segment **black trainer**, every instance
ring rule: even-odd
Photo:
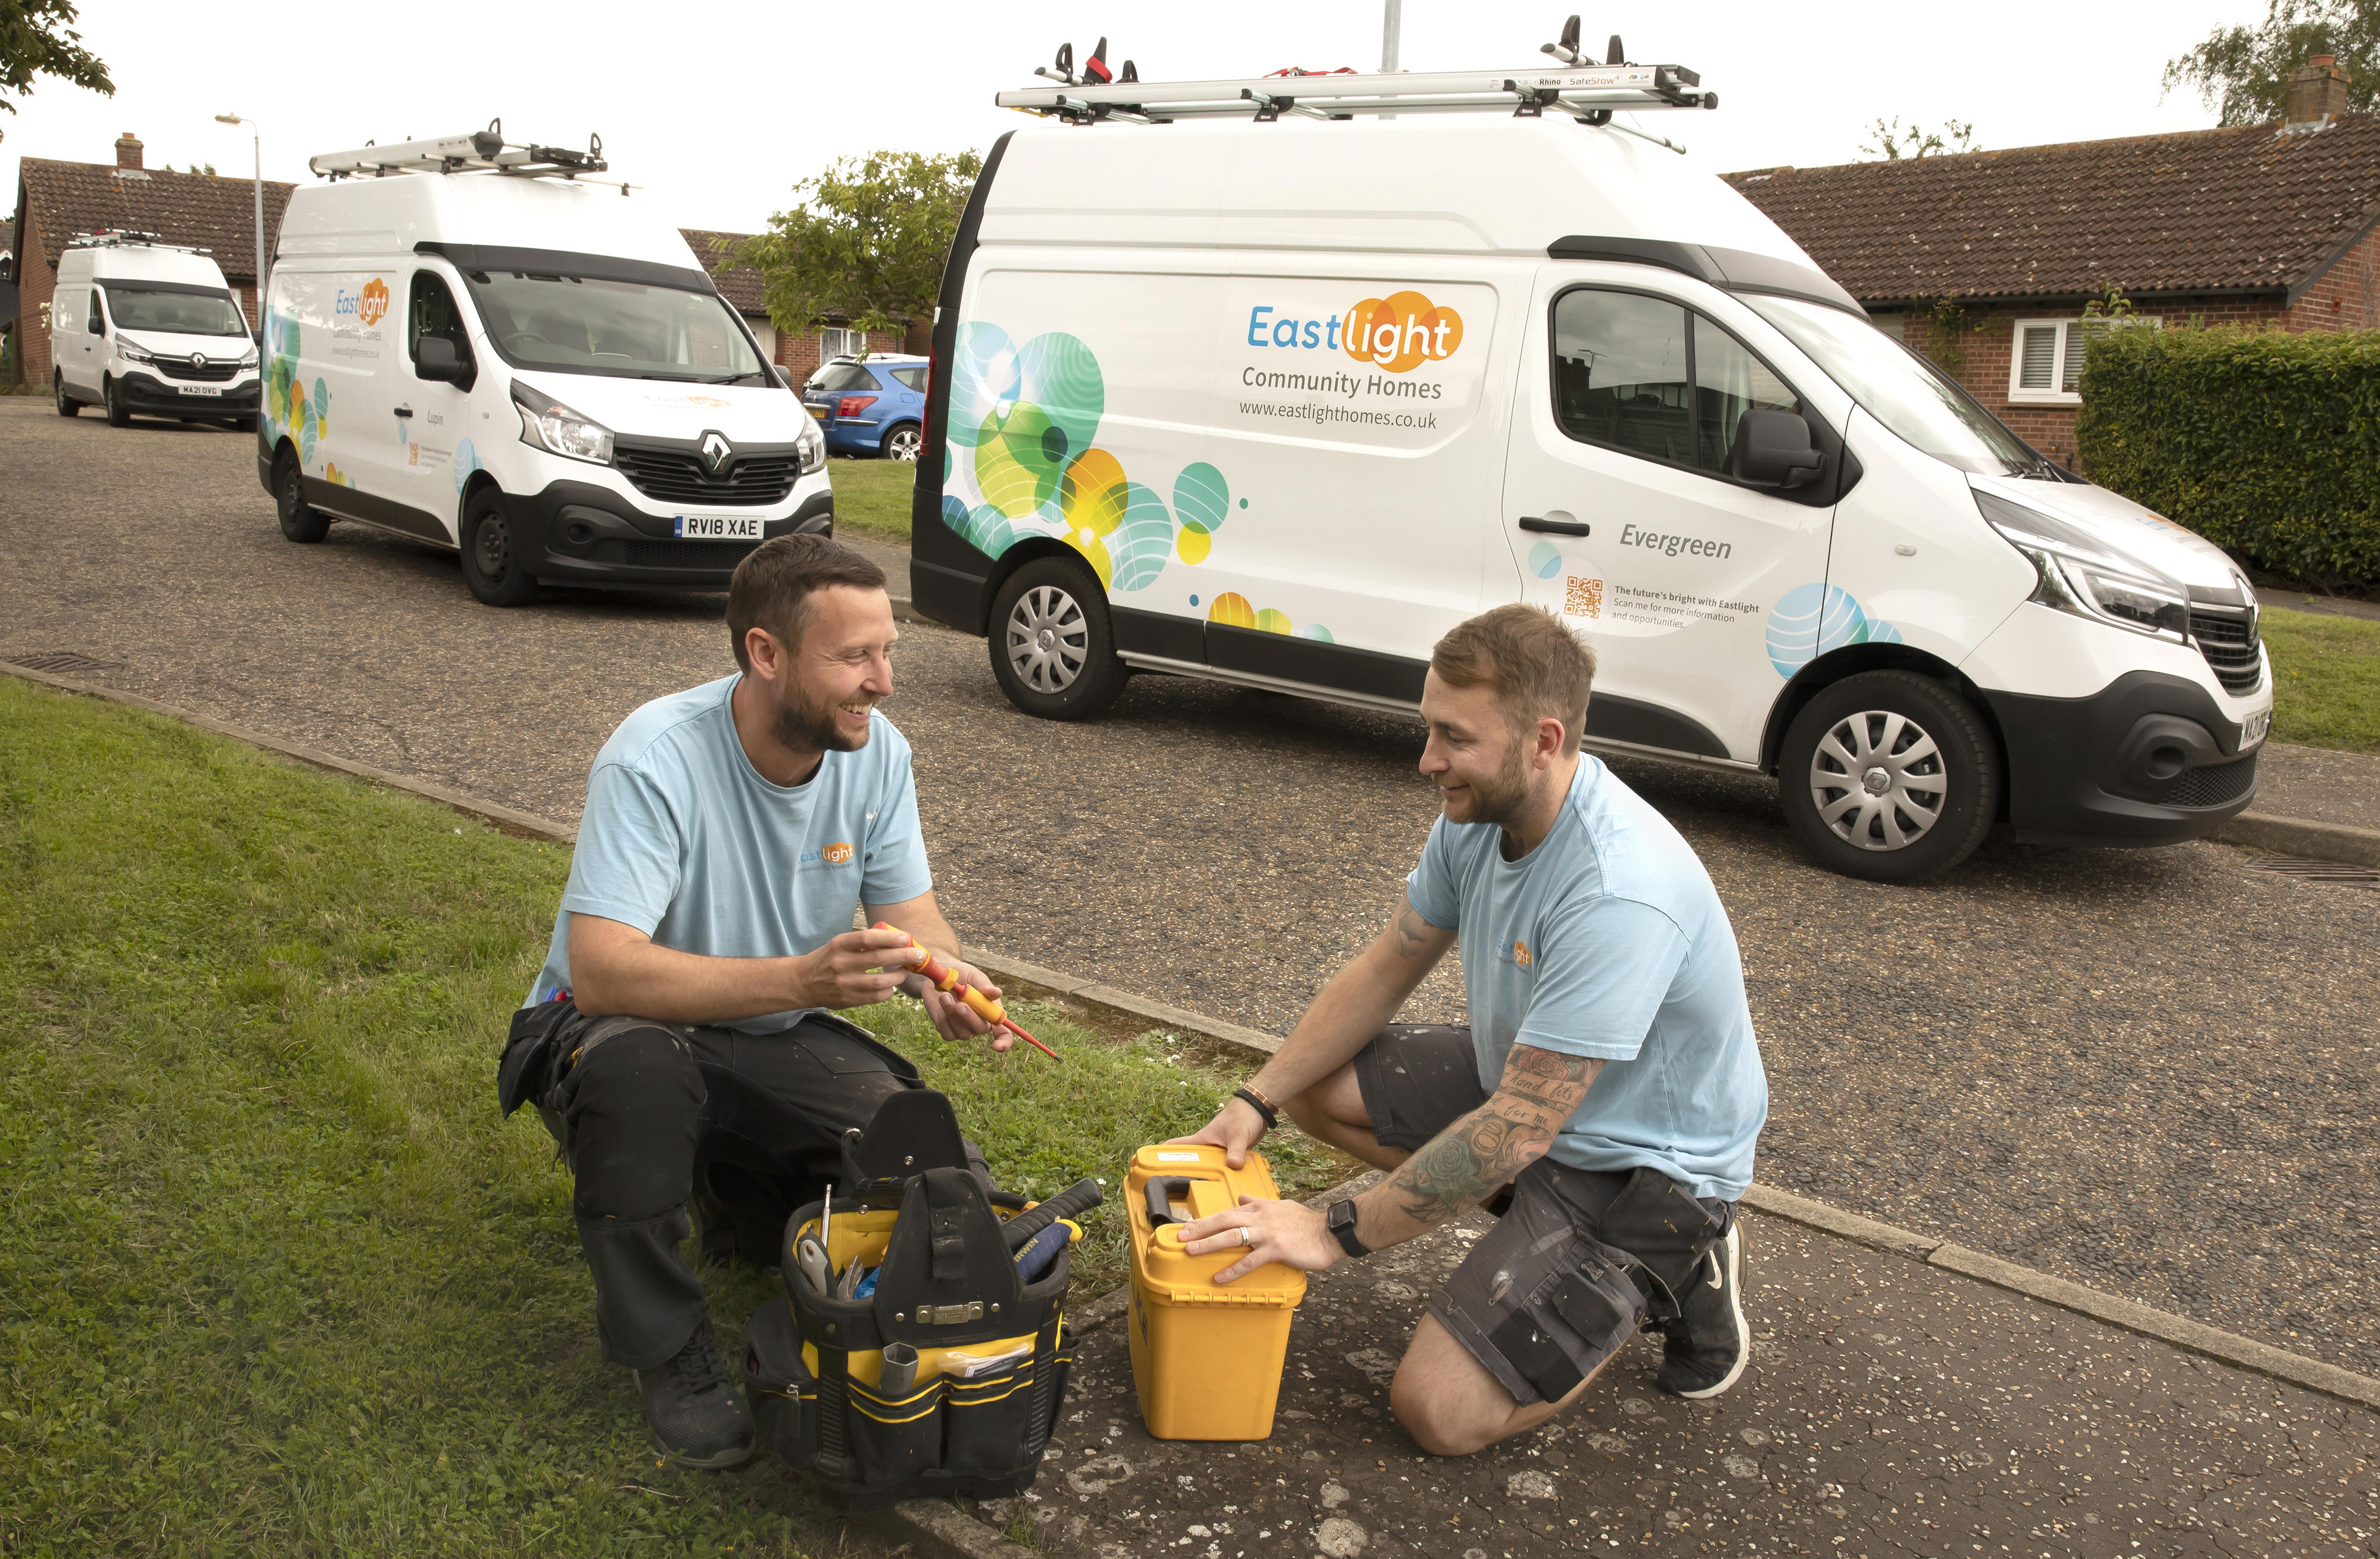
[[[1682,1315],[1666,1323],[1665,1359],[1657,1375],[1657,1384],[1667,1392],[1691,1399],[1712,1397],[1726,1391],[1739,1380],[1749,1359],[1749,1335],[1742,1308],[1742,1241],[1741,1222],[1731,1219],[1727,1233],[1710,1249],[1681,1299]]]
[[[754,1438],[753,1422],[745,1397],[729,1376],[707,1316],[675,1356],[653,1370],[633,1372],[656,1443],[685,1466],[700,1469],[722,1469],[740,1465],[751,1456]]]

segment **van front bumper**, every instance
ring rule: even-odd
[[[736,566],[759,543],[712,540],[681,540],[673,535],[673,517],[643,514],[612,489],[587,483],[561,480],[534,494],[503,497],[516,545],[532,562],[529,571],[542,582],[582,586],[711,592],[725,591]],[[793,514],[765,522],[764,538],[804,533],[832,535],[832,496],[830,489],[804,501]]]
[[[2257,748],[2240,751],[2243,727],[2226,718],[2213,695],[2196,683],[2161,672],[2133,671],[2094,695],[2070,699],[1983,691],[1998,726],[2007,758],[2009,820],[2019,841],[2029,843],[2131,847],[2163,845],[2204,837],[2249,806],[2255,795]]]
[[[221,388],[221,395],[185,394],[176,382],[137,369],[119,373],[115,381],[119,400],[128,411],[142,415],[206,417],[249,417],[258,415],[261,404],[261,378],[251,377],[208,388]]]

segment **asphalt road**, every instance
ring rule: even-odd
[[[1776,1103],[1759,1168],[1763,1180],[2350,1367],[2380,1372],[2380,1198],[2371,1124],[2380,1113],[2380,893],[2248,873],[2238,852],[2205,844],[2132,852],[2058,852],[1993,840],[1952,879],[1916,889],[1854,884],[1799,860],[1767,783],[1651,763],[1614,766],[1680,827],[1706,860],[1736,923]],[[720,598],[565,592],[512,613],[476,606],[448,555],[341,524],[316,548],[283,541],[243,437],[176,426],[56,419],[43,401],[0,399],[0,659],[69,652],[100,664],[76,674],[562,819],[577,817],[586,765],[613,724],[641,702],[730,669]],[[917,626],[905,632],[890,714],[915,743],[922,808],[942,900],[970,941],[1260,1028],[1285,1030],[1320,983],[1384,922],[1435,812],[1414,722],[1208,684],[1141,678],[1107,719],[1062,727],[1017,715],[996,692],[979,640]],[[1457,1017],[1461,985],[1450,967],[1423,988],[1409,1017]]]

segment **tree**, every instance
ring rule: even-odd
[[[80,35],[69,26],[78,14],[70,0],[0,0],[0,108],[13,114],[18,110],[8,95],[30,96],[36,75],[49,75],[112,97],[115,89],[103,62],[81,45]]]
[[[746,241],[733,258],[761,270],[769,315],[781,331],[799,333],[826,320],[840,320],[864,331],[891,329],[933,313],[945,260],[983,159],[971,151],[942,157],[889,151],[836,162],[825,175],[795,184],[796,207],[771,217],[769,231]]]
[[[1876,143],[1863,142],[1861,151],[1886,160],[1913,159],[1937,154],[1960,153],[1980,150],[1974,143],[1973,123],[1947,119],[1939,132],[1926,132],[1914,123],[1903,129],[1896,117],[1888,122],[1881,117],[1869,128]]]
[[[2184,85],[2195,89],[2207,106],[2218,109],[2221,126],[2245,126],[2278,120],[2283,117],[2288,77],[2315,54],[2331,54],[2353,78],[2348,89],[2348,112],[2365,113],[2380,106],[2380,0],[2270,0],[2266,17],[2259,26],[2219,29],[2196,47],[2167,63],[2160,85],[2164,93]]]

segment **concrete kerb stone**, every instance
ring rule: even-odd
[[[2380,1381],[1956,1245],[1764,1186],[1754,1186],[1743,1200],[1756,1211],[1877,1250],[1903,1255],[2222,1362],[2366,1407],[2380,1408]],[[424,797],[519,836],[562,843],[575,843],[574,828],[445,787],[383,770],[119,690],[0,662],[0,671],[39,683],[174,718],[301,762]],[[1278,1052],[1281,1038],[981,949],[965,948],[965,956],[990,974],[1029,983],[1088,1005],[1267,1056]],[[2380,865],[2380,831],[2243,813],[2213,837],[2222,840]],[[917,1501],[886,1515],[935,1552],[979,1559],[1025,1559],[1030,1553],[942,1501]],[[1128,1296],[1120,1288],[1086,1308],[1078,1328],[1087,1332],[1123,1312]],[[1331,1198],[1353,1193],[1368,1177],[1323,1194]]]

